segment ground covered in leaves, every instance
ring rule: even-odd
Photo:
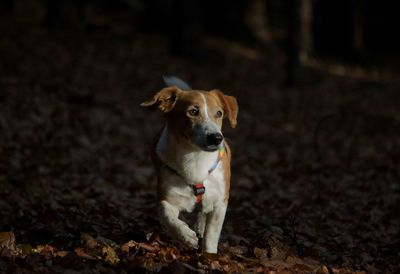
[[[289,89],[282,86],[282,54],[277,51],[248,56],[239,50],[230,51],[211,46],[206,51],[210,59],[193,61],[171,57],[165,40],[160,37],[146,36],[122,36],[98,33],[84,34],[42,31],[3,35],[0,42],[0,273],[122,273],[160,271],[172,273],[191,272],[332,273],[399,273],[400,253],[400,104],[399,83],[372,83],[365,80],[324,76],[316,72],[308,72],[301,86]],[[177,74],[198,89],[218,88],[238,98],[240,109],[237,130],[225,129],[233,150],[233,173],[230,203],[221,239],[218,256],[204,255],[191,251],[177,249],[161,229],[156,216],[155,179],[149,156],[149,143],[162,125],[161,115],[140,109],[139,104],[162,87],[161,75]]]

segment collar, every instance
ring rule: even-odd
[[[205,192],[205,187],[203,182],[202,182],[194,184],[193,186],[193,190],[195,197],[195,202],[199,204],[202,200],[203,195]],[[219,163],[223,157],[225,153],[225,147],[223,142],[218,151],[218,155],[217,160],[216,160],[208,171],[208,174],[211,174],[217,167]],[[182,178],[178,171],[174,169],[168,165],[166,163],[162,162],[164,166],[168,168],[171,171]]]

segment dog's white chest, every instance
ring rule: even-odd
[[[168,128],[166,126],[156,147],[156,152],[164,166],[161,167],[160,180],[160,184],[163,195],[168,202],[177,206],[180,211],[192,212],[196,204],[196,199],[193,187],[196,184],[203,183],[205,190],[202,199],[202,209],[204,213],[211,212],[214,208],[223,204],[226,196],[226,185],[224,173],[224,162],[219,159],[218,151],[210,152],[195,150],[189,145],[178,141],[171,137],[168,133]]]
[[[165,196],[168,201],[179,206],[182,211],[192,212],[196,204],[195,194],[192,186],[185,182],[182,177],[166,168],[164,168],[162,174],[163,180],[162,187],[165,192]],[[202,199],[202,211],[205,213],[211,212],[214,207],[224,202],[226,183],[225,185],[223,162],[220,162],[217,167],[212,173],[207,175],[206,179],[201,182],[204,184],[205,190]]]

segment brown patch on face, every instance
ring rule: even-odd
[[[220,103],[224,111],[224,117],[227,117],[229,121],[232,128],[235,128],[237,124],[238,105],[235,97],[226,95],[224,94],[219,90],[213,90],[209,92],[209,93],[217,97],[220,101]]]
[[[193,128],[204,121],[205,117],[202,111],[204,103],[199,93],[195,91],[185,91],[180,94],[179,99],[176,103],[172,111],[165,115],[167,122],[170,129],[174,132],[182,135],[189,139]]]
[[[210,92],[204,92],[203,94],[206,100],[207,104],[207,110],[209,119],[211,119],[221,129],[224,116],[224,109],[223,105],[218,97],[214,93]]]

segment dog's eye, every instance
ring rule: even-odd
[[[216,116],[218,118],[222,117],[223,114],[222,111],[217,111]]]
[[[199,112],[199,109],[197,108],[192,108],[194,109],[191,109],[187,112],[192,116],[198,116]]]

